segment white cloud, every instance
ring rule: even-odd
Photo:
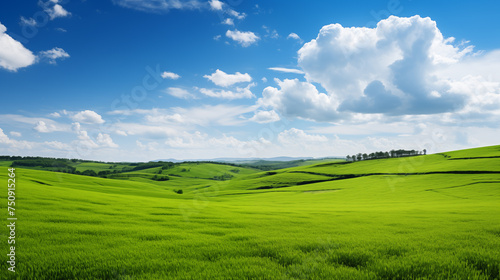
[[[468,100],[463,109],[458,112],[463,113],[480,113],[493,112],[500,113],[500,72],[494,69],[499,69],[500,65],[500,50],[495,50],[490,52],[486,52],[480,55],[471,56],[464,59],[458,63],[452,64],[448,67],[443,69],[441,75],[444,77],[448,77],[447,82],[450,88],[449,93],[461,93],[468,96]]]
[[[226,38],[227,37],[235,41],[244,47],[247,47],[257,42],[260,38],[259,36],[255,35],[256,34],[250,31],[242,32],[237,30],[231,31],[233,30],[227,30],[226,34]]]
[[[179,134],[179,130],[175,127],[170,127],[165,125],[163,122],[162,125],[158,125],[158,122],[154,124],[129,123],[122,122],[124,123],[119,123],[114,126],[116,129],[115,133],[122,135],[126,134],[128,137],[135,136],[143,136],[149,138],[156,139],[160,139],[168,137],[172,137]],[[151,122],[150,120],[147,121]]]
[[[36,56],[29,50],[25,48],[22,44],[6,34],[7,28],[0,23],[0,67],[14,72],[21,68],[29,66],[36,62]]]
[[[34,148],[35,144],[31,142],[25,141],[20,141],[11,139],[5,134],[1,128],[0,129],[0,145],[7,145],[9,148],[17,150],[23,150],[30,149]]]
[[[290,68],[278,67],[271,67],[267,69],[279,72],[288,73],[301,74],[305,74],[305,72],[301,70],[297,69]]]
[[[39,1],[39,5],[43,7],[44,11],[48,14],[51,20],[53,20],[56,18],[63,17],[67,17],[71,15],[71,13],[66,10],[59,4],[57,3],[60,1],[55,1],[51,0],[44,3],[43,1]]]
[[[188,91],[184,89],[175,87],[170,87],[166,89],[165,92],[170,95],[178,98],[185,99],[195,98],[195,96]]]
[[[265,25],[262,26],[262,27],[266,32],[266,33],[265,37],[269,37],[275,39],[279,38],[279,34],[278,33],[275,29],[271,30],[270,28]]]
[[[56,64],[56,60],[58,59],[62,59],[69,58],[70,56],[66,51],[61,48],[60,48],[57,47],[50,50],[45,51],[41,51],[39,54],[39,58],[43,59],[47,59],[49,63],[54,64]]]
[[[93,111],[89,110],[86,110],[79,112],[72,116],[73,121],[89,124],[101,124],[105,122],[100,115]]]
[[[118,148],[118,145],[114,143],[112,139],[109,134],[107,134],[99,133],[97,137],[97,143],[102,147]]]
[[[272,87],[265,88],[263,92],[263,97],[258,100],[258,104],[264,107],[269,107],[274,109],[279,112],[282,116],[291,117],[295,117],[312,120],[321,121],[331,121],[339,119],[339,115],[335,109],[338,103],[328,95],[319,92],[315,86],[307,82],[301,82],[297,79],[286,79],[283,81],[275,79],[280,89]]]
[[[124,131],[120,130],[117,130],[113,132],[115,132],[115,133],[121,136],[128,136],[128,134]]]
[[[134,109],[132,110],[126,109],[122,110],[116,110],[108,112],[107,114],[112,115],[116,115],[129,116],[141,114],[148,114],[157,112],[161,109]]]
[[[430,19],[417,16],[406,18],[392,16],[379,22],[376,28],[345,28],[338,24],[327,25],[322,28],[316,39],[305,44],[299,51],[299,64],[306,74],[308,81],[320,83],[332,97],[342,103],[337,110],[364,113],[382,113],[395,115],[414,114],[432,114],[457,111],[464,107],[468,98],[464,92],[452,92],[450,85],[450,77],[443,75],[443,69],[456,66],[469,57],[473,47],[455,46],[452,38],[445,39],[437,27],[435,22]]]
[[[298,145],[302,146],[307,145],[313,145],[318,142],[327,142],[328,140],[326,136],[322,135],[314,135],[306,133],[302,130],[294,128],[281,132],[278,136],[278,140],[281,144],[288,145]]]
[[[24,18],[22,15],[20,19],[20,23],[21,25],[32,26],[36,26],[37,24],[36,20],[32,19],[34,18],[28,18],[30,19]]]
[[[236,152],[243,155],[250,149],[262,149],[272,143],[262,138],[255,140],[240,140],[232,136],[224,134],[220,137],[214,137],[207,134],[197,131],[193,133],[186,133],[180,136],[167,139],[164,144],[174,149],[193,150],[197,151],[204,150],[218,151],[217,157],[220,157],[229,151]]]
[[[207,146],[207,134],[202,134],[201,132],[197,131],[196,132],[191,134],[187,133],[185,135],[173,137],[170,138],[165,141],[164,144],[170,147],[178,149],[187,149],[185,148],[194,149],[199,149]]]
[[[136,144],[139,148],[144,149],[148,148],[147,147],[147,146],[142,143],[141,141],[137,140],[136,139]]]
[[[250,117],[250,121],[253,121],[259,123],[267,123],[279,121],[280,119],[279,115],[273,110],[269,111],[264,111],[258,110],[260,111],[255,112],[254,116],[251,119]]]
[[[50,132],[55,131],[71,131],[71,127],[69,125],[58,123],[53,120],[46,118],[27,117],[20,115],[9,114],[0,115],[0,123],[11,124],[17,123],[15,127],[22,127],[31,129],[39,125],[40,122],[44,122],[40,128],[46,127]]]
[[[302,40],[299,35],[298,35],[295,33],[290,33],[287,37],[287,39],[294,39],[300,41],[298,42],[302,42]]]
[[[0,129],[0,143],[5,144],[9,142],[10,141],[9,137],[5,134],[1,128]]]
[[[55,125],[51,124],[47,124],[46,122],[42,121],[38,121],[36,125],[33,129],[40,133],[48,133],[52,132],[57,131],[57,129]]]
[[[415,130],[412,124],[407,122],[403,122],[383,123],[378,121],[376,122],[371,121],[358,124],[340,125],[321,127],[314,126],[309,128],[307,131],[311,133],[329,134],[348,135],[366,135],[389,134],[397,135],[400,134],[413,134]]]
[[[221,16],[226,15],[233,18],[241,20],[246,17],[246,13],[240,13],[232,9],[225,3],[219,0],[199,1],[201,0],[188,0],[184,1],[180,0],[144,0],[140,1],[136,0],[112,0],[114,4],[127,8],[134,9],[140,11],[154,13],[166,13],[172,10],[210,10],[217,13]],[[222,23],[230,25],[235,21],[227,19]]]
[[[227,25],[234,26],[234,20],[231,18],[226,18],[222,23]]]
[[[355,141],[347,140],[336,137],[332,139],[322,135],[313,134],[309,134],[299,129],[291,128],[278,134],[276,141],[272,142],[264,138],[238,138],[233,135],[227,134],[220,136],[211,136],[201,132],[187,133],[177,137],[172,137],[166,140],[165,144],[170,148],[169,153],[169,157],[180,158],[203,158],[226,157],[263,157],[286,156],[312,156],[321,157],[339,155],[343,156],[348,151],[360,151],[365,148],[365,144],[359,144]]]
[[[71,15],[71,13],[64,9],[61,5],[57,4],[53,6],[54,7],[50,10],[47,11],[49,11],[49,15],[51,18],[52,19],[59,17],[66,17],[70,15]]]
[[[206,4],[196,0],[183,1],[175,0],[144,0],[140,1],[134,0],[113,0],[113,3],[126,8],[129,8],[145,12],[151,12],[156,13],[167,12],[173,9],[184,10],[192,10],[204,8]]]
[[[215,72],[210,75],[204,75],[203,77],[208,79],[218,86],[227,87],[233,85],[237,83],[245,82],[249,82],[252,81],[252,77],[247,73],[243,74],[239,72],[237,72],[234,74],[228,74],[218,69]]]
[[[190,108],[173,108],[172,111],[182,116],[185,122],[185,123],[198,125],[206,127],[211,125],[216,126],[231,126],[240,125],[246,121],[241,119],[241,115],[255,110],[255,106],[238,106],[220,105],[210,106],[206,105],[206,106]]]
[[[49,114],[50,117],[57,118],[61,117],[60,113],[56,112]]]
[[[16,137],[22,137],[22,134],[20,132],[12,131],[10,133],[11,136]]]
[[[71,146],[67,144],[57,141],[47,141],[42,144],[48,147],[53,149],[67,151],[71,150]]]
[[[230,9],[229,9],[225,12],[231,16],[241,20],[245,18],[246,16],[246,14],[244,13],[240,13],[234,10]]]
[[[114,143],[110,135],[103,133],[99,133],[96,138],[95,141],[89,136],[87,131],[83,130],[80,123],[76,122],[72,124],[73,130],[77,135],[78,139],[73,143],[76,144],[87,149],[113,148],[117,148],[119,146],[115,143]]]
[[[99,145],[94,142],[88,135],[87,131],[83,130],[82,129],[81,124],[77,122],[76,122],[72,124],[73,130],[77,135],[78,140],[72,143],[76,145],[75,146],[83,147],[87,149],[94,149],[99,148]]]
[[[180,78],[181,76],[175,73],[171,72],[168,72],[166,71],[162,73],[161,76],[164,79],[171,79],[176,80]]]
[[[235,91],[229,90],[221,90],[223,89],[218,90],[202,88],[198,90],[205,95],[211,97],[227,99],[236,99],[249,98],[253,98],[256,96],[251,92],[250,88],[256,85],[253,83],[248,85],[246,88],[236,87]]]
[[[77,122],[73,123],[72,124],[72,129],[74,132],[78,132],[81,131],[81,124]]]
[[[155,152],[159,151],[158,150],[159,143],[153,141],[145,144],[144,145],[141,141],[137,140],[136,139],[136,144],[141,150],[145,150]]]
[[[269,154],[294,156],[302,156],[325,157],[339,155],[343,155],[347,149],[357,149],[358,144],[354,141],[345,140],[337,137],[331,138],[318,134],[310,134],[300,129],[292,127],[279,133],[277,137],[277,143],[272,146],[272,150],[267,152]]]
[[[222,104],[213,106],[207,105],[199,107],[185,108],[178,107],[167,109],[152,109],[146,110],[142,109],[126,110],[120,110],[109,112],[112,115],[121,115],[125,116],[144,115],[146,120],[149,124],[145,127],[139,127],[140,130],[146,130],[152,127],[157,127],[163,129],[170,129],[174,134],[176,129],[186,129],[187,125],[204,127],[215,126],[233,126],[240,125],[247,121],[242,118],[243,114],[255,111],[256,106],[231,106]],[[127,123],[121,123],[116,125],[117,130],[125,131],[128,134],[134,134],[134,129],[130,128],[135,124]]]
[[[268,83],[266,82],[268,81],[266,77],[264,77],[261,79],[264,83]]]
[[[218,11],[222,11],[223,7],[223,5],[224,3],[218,0],[210,0],[209,2],[211,9]]]
[[[153,113],[155,114],[150,114],[146,115],[145,120],[146,120],[150,123],[156,123],[175,124],[180,124],[185,123],[188,121],[182,115],[178,113],[168,114],[163,114]]]

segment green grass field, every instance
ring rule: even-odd
[[[161,172],[171,180],[159,182],[150,179],[162,169],[154,168],[122,173],[115,178],[101,178],[21,168],[16,169],[16,208],[18,220],[16,230],[16,274],[7,271],[8,233],[6,226],[1,232],[0,252],[4,260],[0,266],[0,279],[500,279],[500,146],[489,147],[416,157],[370,160],[352,163],[334,161],[270,171],[208,163],[184,163]],[[5,226],[7,217],[7,164],[0,164],[0,181],[4,181],[5,191],[0,192],[0,209]],[[93,168],[109,169],[110,164],[94,165],[90,163],[81,169]],[[213,180],[225,174],[233,175],[229,180]],[[181,188],[184,194],[174,193]]]

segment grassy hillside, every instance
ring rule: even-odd
[[[162,167],[120,173],[128,178],[101,178],[20,168],[16,169],[17,183],[18,242],[16,275],[17,279],[500,279],[500,146],[495,146],[433,155],[346,163],[337,161],[270,171],[206,163],[185,163],[162,171],[161,176],[169,176],[170,180],[159,182],[151,179]],[[0,211],[5,222],[7,201],[5,192],[0,192]],[[1,279],[13,279],[5,261],[0,266]],[[7,167],[2,167],[0,180],[7,182]],[[0,247],[0,252],[4,257],[8,253],[6,244]],[[229,180],[216,180],[223,174],[233,175]],[[173,193],[173,189],[184,189],[184,194]],[[8,232],[1,231],[1,239],[6,240]]]
[[[109,170],[113,171],[114,170],[121,170],[124,168],[130,167],[130,165],[128,164],[118,164],[108,163],[88,162],[80,162],[73,165],[77,170],[82,172],[86,170],[93,170],[96,172]]]

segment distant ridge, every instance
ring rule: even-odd
[[[281,156],[283,157],[261,158],[225,158],[203,159],[191,159],[185,160],[171,159],[173,158],[167,159],[161,159],[155,160],[152,162],[157,162],[161,161],[166,162],[174,162],[174,163],[190,161],[204,161],[225,162],[229,162],[233,163],[238,162],[261,161],[278,161],[282,162],[300,160],[326,159],[345,159],[342,157],[325,157],[321,158],[305,157],[291,157]]]

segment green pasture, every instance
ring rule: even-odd
[[[170,180],[159,182],[151,179],[162,167],[115,174],[116,178],[101,178],[37,170],[16,168],[16,209],[17,213],[16,274],[9,272],[6,260],[0,266],[0,279],[500,279],[500,150],[500,146],[415,157],[371,160],[352,163],[335,161],[271,171],[207,163],[185,163],[162,171],[161,175],[169,176]],[[0,252],[5,260],[8,252],[7,229],[1,231]],[[7,194],[0,191],[0,209],[5,225],[7,216]],[[7,167],[0,167],[0,181],[7,183]],[[234,175],[228,180],[214,180],[225,173]],[[174,193],[181,188],[184,194]]]

